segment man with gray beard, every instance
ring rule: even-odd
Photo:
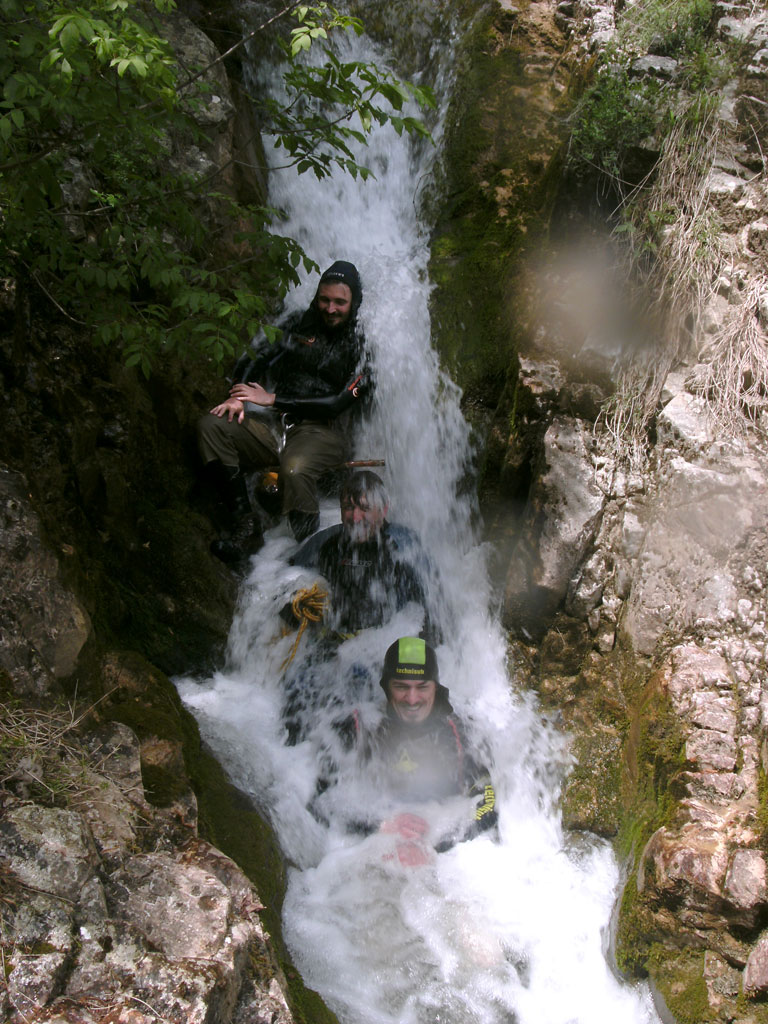
[[[302,545],[290,560],[290,564],[317,569],[329,585],[328,604],[323,619],[326,628],[345,636],[366,628],[379,626],[412,601],[424,609],[423,631],[432,636],[433,630],[429,609],[428,593],[434,576],[417,534],[405,526],[388,522],[389,498],[381,478],[373,471],[365,470],[350,475],[343,485],[340,496],[341,524],[319,532]]]
[[[300,591],[280,611],[281,618],[291,626],[305,629],[309,624],[310,650],[286,679],[282,716],[288,732],[289,746],[304,739],[319,710],[330,705],[359,701],[371,683],[370,674],[362,665],[354,665],[348,677],[340,676],[334,656],[340,644],[363,629],[378,627],[411,602],[423,609],[422,634],[432,636],[436,631],[428,606],[434,603],[435,576],[416,533],[403,525],[388,523],[389,498],[380,476],[366,469],[350,475],[343,484],[340,495],[341,523],[314,535],[289,560],[295,565],[317,569],[327,582],[328,590],[322,610],[316,606],[316,589]]]

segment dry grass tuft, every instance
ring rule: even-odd
[[[706,372],[697,387],[707,399],[710,412],[721,431],[733,435],[742,435],[751,429],[766,430],[761,420],[768,406],[768,339],[760,321],[760,302],[768,293],[768,280],[762,277],[749,284],[739,305],[731,307],[729,317],[716,338]]]
[[[92,706],[79,715],[71,705],[47,710],[13,701],[0,703],[0,787],[11,788],[23,797],[54,804],[65,804],[73,795],[81,796],[97,788],[94,781],[102,765],[94,765],[77,732],[79,726],[92,710]]]
[[[624,199],[625,229],[629,228],[630,243],[627,247],[626,274],[646,298],[651,322],[655,324],[653,342],[622,371],[616,392],[605,411],[605,424],[614,441],[618,456],[636,467],[644,462],[649,424],[655,414],[667,373],[688,351],[704,307],[713,292],[718,273],[726,259],[719,225],[708,200],[704,184],[723,140],[724,124],[718,113],[717,97],[693,96],[686,108],[678,111],[673,124],[665,138],[663,151],[652,178]]]

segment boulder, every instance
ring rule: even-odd
[[[697,629],[716,629],[736,620],[740,595],[738,553],[749,553],[754,544],[760,544],[768,523],[768,506],[765,501],[768,485],[763,464],[752,456],[740,456],[714,465],[693,464],[677,457],[671,461],[654,502],[644,509],[645,536],[635,564],[632,588],[620,626],[621,634],[639,654],[651,655],[664,632],[681,635]]]

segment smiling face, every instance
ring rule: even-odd
[[[352,292],[348,285],[338,282],[325,282],[320,284],[315,299],[315,304],[321,319],[327,328],[337,328],[346,322],[349,318],[352,306]]]
[[[389,681],[388,688],[389,701],[396,715],[405,723],[414,725],[423,723],[432,712],[437,692],[437,683],[433,680],[396,678]]]

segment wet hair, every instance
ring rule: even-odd
[[[387,508],[389,504],[389,496],[382,480],[377,474],[369,470],[361,470],[348,475],[342,485],[340,496],[340,505],[349,502],[354,505],[359,505],[360,501],[364,497],[368,499],[369,503],[383,509]]]

